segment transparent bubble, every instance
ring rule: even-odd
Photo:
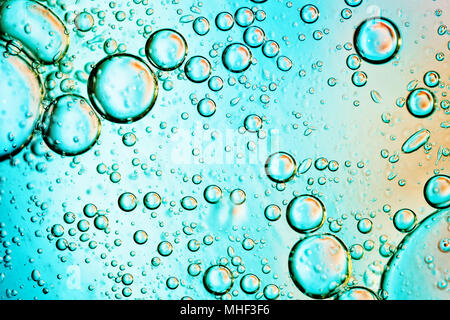
[[[414,229],[417,223],[417,219],[416,215],[412,210],[406,209],[399,209],[395,214],[393,219],[394,225],[394,226],[398,231],[407,233]]]
[[[143,201],[144,205],[147,209],[154,210],[158,208],[161,204],[161,198],[159,194],[155,192],[148,192],[144,197]]]
[[[107,229],[109,225],[109,221],[107,217],[103,215],[100,215],[96,217],[94,221],[94,225],[97,229],[102,230],[103,230]]]
[[[364,255],[364,247],[359,244],[355,244],[350,247],[350,254],[352,259],[356,260],[360,260]]]
[[[240,189],[234,189],[230,194],[230,200],[236,205],[240,205],[244,203],[246,199],[246,195],[244,191]]]
[[[137,206],[137,200],[135,195],[129,192],[126,192],[121,194],[118,200],[119,208],[127,212],[133,211]]]
[[[427,143],[429,139],[431,134],[429,130],[425,129],[421,129],[409,137],[402,146],[402,151],[405,153],[410,153],[416,151]]]
[[[199,275],[201,272],[201,266],[198,264],[190,264],[188,267],[188,271],[189,275],[194,276],[194,277]]]
[[[250,8],[246,7],[240,7],[235,13],[235,20],[237,24],[241,27],[246,27],[250,26],[253,22],[255,18],[255,16],[253,12]]]
[[[78,31],[85,32],[89,31],[92,29],[94,25],[94,19],[92,15],[89,13],[84,11],[79,13],[76,17],[74,21],[76,27]]]
[[[423,118],[427,117],[431,115],[435,109],[436,102],[433,94],[429,90],[422,88],[418,88],[409,93],[406,102],[408,111],[414,116],[418,118]]]
[[[424,84],[431,88],[438,86],[440,78],[439,74],[435,71],[428,71],[424,76]]]
[[[352,17],[352,13],[351,9],[347,8],[344,8],[341,12],[341,17],[344,19],[350,19]]]
[[[205,35],[209,32],[210,28],[210,24],[208,19],[204,17],[198,17],[194,20],[193,24],[193,28],[196,33],[201,36]]]
[[[358,87],[360,87],[364,86],[367,82],[367,77],[366,73],[361,71],[356,71],[358,72],[353,73],[352,80],[353,84]]]
[[[142,230],[139,230],[135,232],[133,238],[135,242],[136,243],[141,245],[146,243],[148,240],[148,236],[146,232]]]
[[[207,98],[203,98],[205,99],[200,100],[197,106],[198,113],[204,117],[209,117],[213,115],[216,111],[216,106],[215,102],[211,99]]]
[[[204,197],[206,201],[212,204],[219,202],[222,197],[222,193],[223,195],[221,188],[215,185],[210,185],[204,189]]]
[[[250,294],[256,293],[259,290],[260,286],[260,280],[256,275],[252,274],[247,274],[241,278],[240,284],[241,288],[245,293]]]
[[[279,70],[284,71],[288,71],[292,68],[293,64],[291,60],[288,57],[284,56],[279,56],[277,59],[277,66]]]
[[[85,216],[91,218],[95,216],[98,212],[98,211],[97,207],[93,204],[89,203],[90,204],[86,204],[83,209],[83,212]]]
[[[231,29],[233,27],[234,23],[234,19],[232,15],[228,12],[220,12],[216,17],[215,22],[218,29],[223,31],[227,31]]]
[[[335,236],[330,234],[324,234],[322,235],[311,235],[297,242],[292,249],[289,258],[288,266],[290,274],[294,283],[299,289],[303,293],[310,297],[321,299],[327,298],[333,295],[348,282],[351,271],[351,261],[349,253],[343,242]]]
[[[359,68],[361,64],[361,60],[358,55],[354,54],[352,54],[348,56],[346,61],[347,65],[350,69],[355,70]]]
[[[174,70],[182,65],[186,57],[188,49],[186,41],[182,35],[176,31],[171,29],[160,29],[150,35],[145,46],[145,52],[148,59],[152,65],[159,69],[166,71]]]
[[[244,126],[247,131],[252,132],[257,132],[262,128],[262,124],[263,124],[262,120],[258,115],[254,114],[251,114],[247,116],[244,121]]]
[[[371,290],[367,288],[355,286],[347,289],[336,297],[337,300],[378,300],[378,298],[376,294]]]
[[[311,4],[310,4],[303,6],[300,12],[300,16],[303,22],[308,23],[313,23],[318,20],[319,16],[319,11],[317,7]]]
[[[350,6],[352,7],[356,7],[360,5],[361,4],[363,0],[345,0],[345,3]]]
[[[60,237],[64,234],[64,230],[63,226],[59,224],[56,224],[52,226],[51,232],[54,237]]]
[[[360,57],[370,63],[377,64],[385,63],[391,60],[396,55],[400,48],[401,44],[401,37],[397,27],[393,22],[385,18],[378,17],[374,17],[366,20],[361,23],[356,30],[354,36],[354,47]]]
[[[241,43],[232,43],[225,48],[222,55],[222,60],[223,64],[227,70],[232,71],[230,72],[238,73],[242,72],[246,70],[250,67],[252,58],[252,54],[249,48],[245,45]]]
[[[171,243],[167,241],[164,241],[160,242],[157,249],[159,254],[162,256],[169,256],[173,251],[173,247]]]
[[[271,58],[277,56],[280,50],[279,44],[275,41],[274,40],[270,40],[265,42],[262,48],[263,53],[266,57]]]
[[[87,101],[82,97],[77,95],[69,94],[58,97],[50,106],[46,111],[44,115],[44,121],[43,138],[47,145],[54,151],[60,154],[72,156],[81,154],[89,150],[95,143],[100,135],[101,125],[100,120]]]
[[[442,209],[450,207],[450,177],[444,174],[440,174],[429,178],[424,187],[424,193],[425,199],[429,205],[433,207],[438,209]]]
[[[126,132],[122,137],[122,141],[124,145],[130,147],[135,145],[137,141],[136,135],[135,134],[131,132]]]
[[[208,83],[208,87],[213,91],[220,91],[223,87],[223,85],[224,83],[222,78],[218,76],[213,76],[209,79]]]
[[[188,196],[184,197],[183,197],[181,201],[181,206],[186,210],[194,210],[197,206],[197,201],[194,197]]]
[[[438,300],[447,299],[448,295],[448,291],[440,289],[438,283],[448,275],[448,253],[440,250],[439,245],[442,239],[443,235],[447,235],[449,231],[448,227],[450,219],[450,211],[447,209],[436,211],[421,221],[413,231],[408,233],[397,247],[397,249],[387,264],[382,275],[380,288],[383,290],[383,298],[391,300],[424,300],[432,298]]]
[[[364,234],[365,234],[369,233],[372,229],[372,227],[373,225],[371,220],[367,218],[362,218],[364,219],[359,220],[357,225],[358,231]]]
[[[286,212],[286,217],[289,225],[296,231],[302,233],[312,232],[318,230],[323,224],[325,220],[326,216],[326,211],[325,207],[321,201],[317,198],[313,196],[309,195],[301,195],[291,200],[287,207]]]
[[[244,42],[249,46],[253,48],[259,47],[260,46],[264,43],[265,35],[264,31],[259,27],[255,26],[253,26],[246,29],[243,36]]]
[[[268,177],[273,181],[279,183],[284,183],[288,181],[293,178],[296,172],[297,167],[295,159],[289,154],[285,152],[278,152],[269,156],[265,164],[265,170]]]
[[[276,300],[280,295],[280,290],[278,286],[273,284],[270,284],[266,286],[263,291],[264,297],[268,300]]]
[[[200,83],[206,81],[209,77],[211,73],[211,65],[209,61],[205,58],[201,56],[193,56],[186,62],[184,70],[186,75],[189,80],[195,83]]]
[[[281,216],[281,210],[279,206],[273,204],[266,206],[264,213],[265,217],[270,221],[277,221]]]
[[[69,33],[64,24],[55,13],[54,13],[47,7],[34,0],[8,0],[2,2],[0,6],[0,33],[9,40],[14,39],[18,40],[23,45],[25,50],[34,58],[44,64],[52,64],[62,59],[69,47]],[[26,19],[20,18],[21,17],[26,17]]]
[[[206,270],[203,278],[203,282],[206,289],[209,292],[216,295],[221,295],[225,294],[230,291],[233,285],[234,279],[232,274],[230,270],[225,266],[219,265],[215,265],[210,267]]]
[[[97,63],[90,74],[88,82],[88,89],[89,97],[96,111],[109,121],[120,123],[128,123],[136,121],[144,117],[151,110],[155,103],[158,91],[157,81],[155,75],[141,58],[128,54],[117,54],[108,56]]]
[[[40,79],[34,72],[29,64],[19,56],[6,55],[0,54],[0,77],[3,81],[0,87],[0,95],[1,99],[0,108],[0,160],[1,160],[20,151],[31,139],[40,114],[43,90]],[[5,49],[0,46],[0,51]]]

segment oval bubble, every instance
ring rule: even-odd
[[[379,17],[373,17],[364,21],[359,25],[354,34],[354,46],[356,51],[360,57],[368,62],[375,64],[380,64],[388,62],[395,57],[401,46],[401,37],[397,26],[391,21],[385,18]]]
[[[63,22],[50,9],[36,1],[32,0],[7,0],[2,3],[0,7],[0,33],[7,39],[15,39],[21,42],[25,48],[27,53],[37,60],[44,64],[52,64],[62,59],[67,51],[69,46],[69,34]]]
[[[182,65],[186,57],[188,49],[186,41],[182,35],[176,31],[171,29],[161,29],[151,34],[146,43],[145,48],[145,52],[148,59],[152,65],[161,70],[166,71],[174,70],[175,69]]]
[[[85,99],[77,95],[69,94],[61,96],[54,100],[44,115],[44,119],[43,136],[44,140],[49,147],[58,154],[72,156],[81,154],[89,150],[95,143],[100,135],[101,123],[99,118]]]
[[[222,56],[222,60],[223,64],[227,70],[232,71],[230,72],[238,73],[242,72],[246,70],[250,67],[252,58],[252,54],[249,48],[245,45],[241,43],[234,43],[227,46],[224,50]]]
[[[430,137],[430,131],[426,129],[421,129],[409,137],[402,146],[402,151],[405,153],[410,153],[416,151],[427,143]]]
[[[158,87],[156,78],[154,74],[148,66],[141,58],[128,54],[117,54],[106,57],[96,64],[90,74],[88,82],[88,91],[89,97],[96,111],[105,118],[110,121],[118,123],[128,123],[136,121],[144,117],[154,107],[158,92]]]
[[[294,283],[302,293],[310,297],[318,299],[322,299],[330,297],[337,293],[349,280],[351,272],[351,261],[349,253],[345,245],[340,239],[333,235],[329,234],[311,235],[297,242],[291,250],[288,264],[291,277]]]

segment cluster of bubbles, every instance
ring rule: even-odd
[[[102,128],[102,119],[118,124],[130,124],[146,117],[156,106],[162,79],[170,72],[179,73],[193,84],[208,83],[208,88],[215,93],[222,90],[226,82],[214,73],[217,69],[210,59],[189,50],[185,37],[178,31],[166,28],[153,31],[148,27],[145,32],[146,41],[140,57],[129,53],[112,38],[104,40],[103,46],[106,56],[77,74],[86,85],[87,97],[74,93],[72,81],[55,72],[44,80],[38,70],[44,66],[58,66],[62,73],[73,68],[70,59],[64,60],[69,47],[69,31],[64,23],[50,8],[35,0],[5,0],[0,5],[0,33],[6,44],[0,44],[0,79],[7,79],[0,88],[0,160],[11,158],[31,141],[37,131],[48,148],[62,156],[74,156],[71,166],[77,164],[77,156],[88,151],[98,142]],[[396,250],[384,237],[379,250],[381,257],[391,258],[382,279],[382,291],[375,293],[371,289],[352,283],[352,261],[361,260],[365,252],[375,248],[372,240],[349,247],[336,234],[342,229],[343,219],[331,219],[319,192],[293,193],[294,197],[283,202],[285,209],[274,203],[265,206],[262,214],[270,224],[279,221],[284,211],[287,225],[302,237],[291,247],[287,267],[293,283],[306,296],[318,299],[334,298],[340,300],[375,300],[381,298],[401,298],[405,293],[399,281],[415,280],[408,270],[408,261],[414,261],[423,274],[422,263],[427,263],[429,269],[438,270],[432,259],[449,253],[449,238],[436,239],[448,229],[450,200],[450,176],[436,171],[424,184],[423,193],[425,201],[437,211],[420,222],[415,212],[407,208],[398,209],[392,217],[393,227],[406,236]],[[233,14],[224,11],[216,15],[213,25],[220,31],[229,31],[236,25],[243,29],[241,41],[230,40],[224,47],[219,61],[231,75],[245,73],[256,61],[254,55],[259,47],[265,58],[276,58],[277,69],[284,72],[291,70],[294,64],[291,59],[280,54],[280,44],[269,38],[263,28],[254,24],[265,19],[265,11],[242,7]],[[395,23],[386,17],[371,17],[361,22],[354,31],[353,46],[356,52],[347,56],[346,65],[352,72],[351,81],[355,87],[364,87],[368,81],[368,74],[360,69],[362,62],[377,66],[395,60],[402,46],[402,37]],[[208,293],[225,299],[231,297],[233,286],[237,282],[244,293],[275,300],[282,294],[280,287],[274,284],[265,285],[258,275],[246,272],[241,257],[230,253],[231,263],[222,259],[209,264],[203,272],[201,262],[190,260],[187,272],[194,278],[202,274],[203,285]],[[48,228],[48,238],[59,251],[76,251],[80,242],[92,249],[98,247],[95,230],[110,234],[110,211],[98,210],[94,203],[84,205],[81,216],[69,211],[64,213],[63,221]],[[307,158],[298,162],[291,153],[280,151],[269,155],[262,166],[268,179],[280,192],[313,167],[319,172],[336,173],[340,166],[338,161],[323,157]],[[175,207],[177,202],[185,214],[197,213],[207,207],[217,210],[221,202],[229,201],[234,215],[244,210],[248,195],[241,187],[226,188],[225,182],[220,186],[210,183],[201,191],[203,196],[184,194],[168,205]],[[432,70],[423,75],[424,88],[417,88],[417,83],[412,83],[404,103],[409,114],[420,119],[429,117],[437,110],[438,98],[433,89],[442,85],[439,73]],[[409,154],[427,145],[431,136],[431,130],[417,127],[401,147],[402,153]],[[264,139],[266,117],[248,112],[243,121],[243,132],[256,133],[259,139]],[[86,33],[95,29],[94,16],[86,10],[66,17],[66,21],[72,21],[77,32]],[[134,193],[122,190],[115,202],[126,217],[136,212],[140,202]],[[218,107],[209,94],[202,99],[190,98],[203,118],[213,117]],[[156,210],[166,203],[157,192],[151,191],[140,197],[144,206],[156,218]],[[153,241],[154,234],[141,225],[133,228],[132,239],[140,249]],[[319,8],[313,4],[307,4],[299,9],[300,19],[307,25],[315,23],[320,17]],[[187,18],[197,36],[205,36],[211,31],[211,25],[207,17],[200,16],[194,19]],[[356,214],[356,229],[363,235],[370,234],[374,229],[373,215],[368,218]],[[111,182],[118,183],[122,180],[116,163],[109,167],[102,163],[96,167],[98,174],[108,173]],[[132,294],[133,274],[122,272],[119,278],[124,287],[122,295],[129,298]],[[164,238],[155,248],[160,257],[168,257],[174,252],[174,244]],[[192,238],[186,245],[192,253],[213,243],[213,236],[205,236],[203,242]],[[247,234],[239,241],[245,251],[250,251],[261,243]],[[134,147],[138,141],[135,132],[121,133],[125,147]],[[185,283],[170,275],[164,283],[173,291]],[[30,278],[40,286],[45,286],[39,271],[34,268]],[[62,95],[56,95],[50,90],[56,86],[56,79],[60,80]],[[114,16],[119,21],[125,21],[128,13],[117,11]],[[344,0],[353,9],[361,4],[362,0]],[[371,95],[373,102],[380,103],[381,95],[373,89]],[[445,289],[448,279],[439,273],[439,285]],[[341,11],[343,20],[353,16],[350,8]],[[45,153],[44,147],[33,144],[34,154]],[[151,260],[153,268],[162,264],[159,256]],[[425,262],[410,257],[416,253],[426,256]],[[265,105],[270,101],[269,95],[261,95],[260,102]],[[183,227],[184,234],[191,235],[195,226]],[[251,87],[245,76],[241,75],[239,83]],[[270,273],[270,267],[265,261],[262,268],[264,274]],[[161,87],[170,92],[171,84],[165,80]],[[398,154],[388,158],[392,165],[398,161]],[[335,87],[337,80],[330,77],[327,84]],[[202,176],[192,177],[194,184],[200,184]],[[327,221],[331,234],[321,230]],[[414,288],[407,288],[415,296],[422,294]],[[322,186],[328,179],[319,176],[318,183]],[[316,40],[324,35],[318,30],[313,35]],[[446,110],[450,104],[444,100],[440,105]],[[312,177],[307,180],[308,187],[315,183]],[[274,81],[268,89],[272,91],[277,88]],[[406,275],[406,280],[398,280],[398,274]],[[26,16],[28,21],[20,20],[17,16]],[[113,245],[120,246],[122,240],[116,240]],[[364,161],[356,165],[362,170]],[[383,121],[390,123],[386,115]],[[345,169],[351,164],[345,161]]]

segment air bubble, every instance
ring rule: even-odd
[[[30,65],[24,60],[18,56],[0,54],[0,77],[3,81],[0,87],[0,95],[1,99],[0,110],[0,160],[1,160],[20,151],[31,139],[41,111],[41,101],[43,90],[40,79],[33,71]],[[1,46],[0,50],[5,50]]]
[[[52,64],[57,62],[63,58],[69,46],[69,34],[63,22],[50,9],[36,1],[32,0],[7,0],[2,3],[0,7],[0,33],[8,39],[16,39],[25,47],[28,53],[41,62],[45,64]]]
[[[317,7],[311,4],[310,4],[303,6],[300,12],[300,16],[303,21],[308,24],[313,23],[318,20],[319,16],[319,11]]]
[[[288,181],[293,178],[296,172],[297,165],[295,159],[289,154],[285,152],[278,152],[269,156],[265,164],[265,170],[268,177],[273,181],[279,183],[284,183]]]
[[[238,73],[242,72],[246,70],[250,67],[252,58],[252,54],[249,48],[245,45],[241,43],[234,43],[227,46],[224,50],[222,56],[222,60],[223,64],[227,70],[232,71],[230,72]]]
[[[196,33],[201,36],[203,36],[207,34],[209,32],[210,28],[210,24],[207,18],[203,17],[198,17],[194,20],[193,24],[193,28]]]
[[[435,109],[436,102],[433,94],[429,90],[422,88],[418,88],[409,93],[406,102],[408,111],[414,116],[418,118],[423,118],[427,117],[431,115]]]
[[[95,109],[105,118],[113,122],[122,123],[128,123],[136,121],[144,117],[154,106],[158,92],[157,80],[154,74],[143,60],[138,57],[128,54],[117,54],[106,57],[96,64],[89,77],[88,84],[88,89],[89,97]]]
[[[208,268],[205,273],[203,278],[203,282],[206,290],[213,294],[218,295],[223,295],[230,291],[233,285],[234,280],[233,276],[231,272],[227,267],[220,265],[215,265]]]
[[[374,17],[366,20],[361,23],[356,30],[354,36],[354,47],[360,57],[370,63],[377,64],[385,63],[391,60],[396,55],[400,48],[401,44],[401,39],[400,34],[395,24],[391,21],[385,18],[379,17]]]
[[[216,17],[215,22],[218,29],[222,31],[226,31],[230,30],[233,26],[234,25],[234,21],[233,17],[230,13],[226,12],[220,12]]]
[[[182,35],[176,31],[171,29],[161,29],[151,34],[146,43],[145,50],[146,55],[151,64],[157,68],[166,71],[173,70],[181,66],[186,57],[188,49],[186,41]]]
[[[401,209],[396,212],[393,219],[394,225],[394,226],[398,231],[406,233],[412,231],[416,225],[417,221],[417,219],[416,215],[412,210],[406,209]]]
[[[201,56],[193,56],[186,62],[184,70],[186,75],[189,80],[195,83],[200,83],[206,81],[209,77],[211,73],[211,65],[209,61],[205,58]]]
[[[290,274],[294,283],[299,289],[303,293],[310,297],[321,299],[328,298],[336,293],[348,282],[351,272],[351,261],[349,253],[345,245],[340,239],[333,235],[327,234],[321,235],[311,235],[297,242],[292,249],[289,258],[288,266]]]
[[[72,156],[81,154],[89,150],[95,143],[100,135],[101,125],[100,120],[87,101],[83,97],[76,95],[65,95],[57,98],[46,111],[44,115],[44,120],[43,137],[46,143],[51,149],[59,154],[64,155]]]
[[[424,193],[425,199],[429,205],[435,208],[440,209],[444,209],[450,207],[450,177],[446,175],[440,174],[429,178],[424,187]]]
[[[126,193],[121,194],[118,200],[119,208],[126,212],[129,212],[134,210],[137,206],[137,200],[135,195],[129,192],[124,192]]]
[[[197,109],[199,114],[204,117],[211,117],[216,111],[216,106],[215,102],[211,99],[207,98],[203,98],[205,99],[200,100],[197,105]]]
[[[326,211],[325,207],[321,201],[317,198],[313,196],[309,195],[301,195],[291,200],[287,207],[286,211],[286,215],[287,221],[291,228],[298,232],[303,233],[313,232],[319,229],[323,224],[325,220],[326,216]]]

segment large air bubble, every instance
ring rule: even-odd
[[[141,59],[135,56],[128,54],[116,54],[105,58],[96,64],[89,77],[88,86],[89,97],[95,109],[106,119],[118,123],[130,123],[138,120],[144,117],[154,106],[158,92],[157,80],[154,74],[145,62]]]
[[[37,60],[44,64],[52,64],[62,59],[67,51],[69,44],[69,34],[63,22],[48,8],[38,2],[31,0],[9,0],[3,2],[0,6],[0,32],[3,37],[9,40],[14,39],[20,41],[25,48],[27,53]]]
[[[69,94],[57,98],[51,105],[44,115],[44,119],[43,136],[46,143],[52,150],[62,155],[67,155],[72,156],[81,154],[89,150],[96,142],[100,134],[101,125],[100,120],[87,101],[81,96]]]
[[[0,87],[0,160],[21,150],[31,139],[41,111],[41,102],[43,91],[40,79],[26,61],[19,56],[14,56],[3,53],[0,56],[0,77],[2,85]],[[0,47],[0,50],[4,51],[4,47]]]

